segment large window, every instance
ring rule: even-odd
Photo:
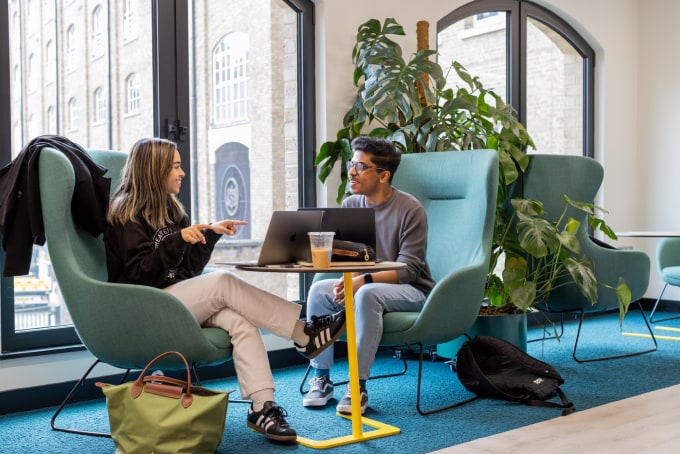
[[[313,146],[309,118],[304,122],[299,119],[310,106],[301,104],[301,99],[311,100],[313,67],[308,60],[311,43],[301,43],[299,32],[302,21],[311,21],[307,2],[276,0],[240,1],[209,0],[191,3],[190,55],[192,108],[190,130],[196,132],[192,137],[192,173],[200,177],[192,180],[192,215],[195,221],[219,219],[241,219],[249,222],[236,236],[223,239],[212,254],[215,260],[257,259],[272,212],[278,210],[294,210],[301,206],[315,204],[313,193],[315,177],[312,165],[314,150],[304,150]],[[300,275],[236,272],[243,278],[262,288],[291,300],[300,299]],[[310,72],[306,75],[299,73],[300,69]]]
[[[0,9],[0,97],[11,101],[0,107],[0,168],[11,160],[37,135],[52,133],[63,135],[84,147],[128,150],[134,141],[145,136],[167,137],[177,142],[187,174],[180,197],[196,223],[228,218],[248,219],[250,225],[237,236],[223,239],[216,248],[214,259],[249,259],[257,256],[272,211],[292,209],[315,204],[313,85],[313,6],[310,0],[212,0],[196,2],[189,0],[112,0],[108,2],[33,2],[30,16],[26,1],[8,0],[9,9]],[[0,320],[2,353],[75,344],[77,339],[54,277],[47,248],[35,246],[28,275],[2,279]],[[299,275],[283,275],[260,283],[260,275],[242,277],[292,300],[300,297]],[[0,266],[4,261],[4,251],[0,249]]]
[[[486,86],[506,95],[506,102],[512,104],[536,144],[536,151],[542,153],[571,154],[593,156],[594,101],[593,97],[594,51],[571,26],[551,12],[531,2],[520,0],[480,0],[467,4],[451,13],[437,23],[439,62],[445,67],[454,60],[460,61],[473,75],[479,76]]]

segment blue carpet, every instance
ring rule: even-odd
[[[415,410],[415,396],[417,361],[409,361],[409,369],[405,376],[370,381],[368,387],[370,407],[365,416],[401,428],[401,434],[330,449],[334,453],[364,453],[367,449],[379,453],[407,452],[411,454],[424,453],[560,416],[560,409],[533,407],[498,400],[482,399],[458,408],[427,416],[420,416]],[[634,357],[581,364],[574,361],[571,356],[576,332],[576,322],[569,322],[560,341],[551,340],[530,343],[527,350],[530,354],[553,365],[566,380],[562,388],[578,411],[680,383],[680,342],[675,340],[659,340],[659,351]],[[115,448],[112,440],[51,431],[50,420],[54,407],[27,412],[0,416],[0,453],[113,453]],[[351,434],[351,422],[335,415],[334,404],[324,409],[304,409],[298,387],[305,368],[298,366],[274,371],[278,388],[276,401],[288,411],[288,420],[302,436],[319,440]],[[646,332],[639,313],[630,312],[621,331],[615,315],[587,320],[581,335],[579,350],[580,356],[595,356],[648,348],[652,340],[621,334]],[[247,408],[245,404],[230,403],[225,432],[218,453],[273,452],[313,452],[317,450],[295,445],[275,444],[246,428],[245,421]],[[422,406],[428,408],[472,396],[460,384],[455,374],[442,362],[427,361],[424,370],[424,392]],[[102,399],[70,405],[59,418],[59,425],[94,430],[109,431],[105,403]],[[401,363],[386,354],[380,354],[373,373],[382,373],[399,370]],[[206,387],[223,390],[237,389],[235,378],[203,383]],[[346,362],[341,361],[333,371],[333,379],[340,380],[346,377]],[[659,323],[660,326],[680,328],[680,319]],[[655,325],[655,334],[680,337],[680,333],[661,331]],[[537,335],[537,330],[530,330],[529,337]],[[344,391],[336,389],[336,398]]]

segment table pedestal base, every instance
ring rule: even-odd
[[[342,436],[325,440],[314,440],[299,436],[297,438],[297,443],[304,446],[317,449],[325,449],[378,438],[394,435],[400,433],[400,429],[396,427],[373,420],[365,417],[361,417],[361,424],[374,428],[375,430],[364,432],[357,436],[353,435]],[[338,415],[346,419],[351,419],[351,416],[338,413]]]

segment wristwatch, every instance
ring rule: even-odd
[[[373,279],[372,275],[369,273],[363,274],[364,284],[369,284],[374,282]]]

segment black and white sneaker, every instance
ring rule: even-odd
[[[289,425],[285,419],[287,412],[282,408],[278,406],[275,402],[266,401],[261,411],[253,411],[252,406],[248,409],[247,426],[257,432],[264,434],[267,438],[275,441],[296,442],[297,436],[296,431]]]
[[[351,394],[349,385],[347,385],[346,391],[343,397],[337,405],[335,410],[339,413],[348,415],[352,413]],[[365,388],[360,388],[360,409],[362,416],[364,413],[368,406],[368,399],[367,392]]]
[[[310,359],[315,357],[334,342],[344,331],[345,327],[345,311],[344,309],[336,313],[322,316],[312,316],[312,321],[305,323],[304,332],[309,336],[310,340],[306,346],[300,346],[295,344],[296,349],[304,356]]]
[[[303,406],[308,407],[320,407],[326,405],[333,397],[334,388],[333,383],[327,376],[314,376],[310,382],[310,389],[303,399]]]

